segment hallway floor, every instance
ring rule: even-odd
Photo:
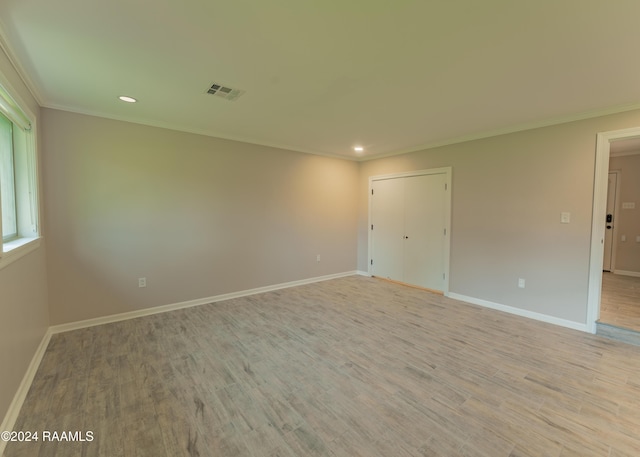
[[[640,331],[640,277],[624,276],[606,272],[603,275],[600,317],[599,322],[633,330]]]

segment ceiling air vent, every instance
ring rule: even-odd
[[[230,101],[234,101],[245,92],[242,90],[236,89],[225,86],[221,84],[214,83],[208,88],[207,93],[213,95],[223,98]]]

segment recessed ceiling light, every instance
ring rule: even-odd
[[[363,152],[364,150],[365,149],[361,146],[354,146],[354,151],[359,152]]]
[[[136,103],[137,101],[138,100],[132,97],[126,96],[120,96],[118,97],[121,101],[129,103]]]

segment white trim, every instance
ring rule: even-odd
[[[640,109],[640,104],[634,103],[635,104],[621,105],[607,109],[587,111],[573,115],[556,117],[547,119],[540,121],[527,122],[493,130],[487,130],[470,134],[428,143],[387,153],[381,153],[352,159],[359,162],[373,160],[407,154],[471,141],[531,130],[549,126],[561,125],[561,124],[626,112]]]
[[[263,146],[353,161],[362,162],[411,153],[476,140],[530,130],[614,114],[632,111],[640,109],[640,103],[618,105],[610,108],[586,111],[566,116],[558,116],[539,121],[525,122],[506,127],[467,134],[443,140],[437,140],[416,146],[390,152],[369,155],[360,157],[337,153],[328,153],[324,151],[307,150],[291,145],[273,144],[259,141],[241,136],[225,136],[203,129],[195,129],[185,126],[177,126],[171,123],[151,120],[134,118],[130,116],[113,115],[91,110],[84,110],[69,106],[54,103],[44,97],[38,88],[38,84],[31,79],[14,50],[6,33],[0,27],[0,47],[4,52],[22,82],[40,107],[115,120],[166,129]],[[31,116],[32,121],[36,118]],[[22,107],[27,106],[21,103]]]
[[[452,188],[452,167],[437,168],[395,173],[390,174],[370,176],[368,180],[368,220],[367,227],[368,241],[367,262],[368,276],[372,276],[372,268],[371,261],[373,249],[371,231],[372,196],[373,182],[380,180],[401,178],[434,174],[445,174],[446,189],[445,196],[445,227],[446,233],[445,240],[444,265],[443,265],[445,276],[442,292],[447,295],[449,291],[450,265],[451,222]]]
[[[354,271],[334,274],[284,283],[225,294],[130,312],[58,325],[50,326],[45,333],[35,353],[19,386],[0,427],[0,431],[12,430],[18,417],[28,392],[43,358],[52,335],[69,331],[95,326],[192,307],[287,288],[355,275],[370,276],[368,272],[358,270]],[[454,293],[444,294],[453,299],[553,324],[577,330],[588,331],[585,325],[541,314]],[[0,440],[0,456],[3,455],[7,442]]]
[[[30,109],[2,72],[0,73],[0,99],[5,100],[5,108],[0,110],[6,114],[11,122],[17,126],[26,130],[25,146],[26,176],[19,177],[26,180],[29,193],[28,199],[31,222],[31,230],[24,230],[19,222],[18,229],[18,239],[7,242],[0,241],[0,269],[31,252],[40,246],[40,235],[39,224],[41,213],[39,203],[39,195],[41,191],[39,183],[39,155],[37,139],[37,118]],[[0,32],[0,49],[4,43]],[[20,200],[16,194],[16,203]],[[12,110],[16,112],[11,116]]]
[[[33,356],[25,374],[16,392],[0,427],[0,431],[12,431],[14,426],[37,371],[48,346],[51,336],[51,332],[49,328],[45,333],[36,351]],[[7,443],[6,441],[0,440],[0,456],[2,456]]]
[[[52,103],[46,103],[39,105],[43,108],[87,116],[96,117],[109,120],[130,123],[144,126],[200,135],[221,140],[239,142],[252,145],[299,153],[309,154],[357,162],[358,158],[338,153],[334,153],[303,148],[298,145],[290,145],[279,143],[260,141],[245,136],[231,135],[225,134],[221,132],[198,128],[155,120],[149,119],[145,119],[124,115],[114,115],[110,113],[105,113],[100,111],[81,109],[74,107]]]
[[[452,167],[440,167],[442,168],[425,169],[413,171],[393,173],[389,174],[370,176],[369,179],[369,183],[371,186],[372,181],[399,178],[417,176],[435,174],[444,174],[451,173]]]
[[[23,112],[19,105],[10,94],[7,89],[0,85],[0,112],[15,126],[23,130],[29,131],[31,128],[31,120]]]
[[[640,272],[631,271],[621,270],[613,270],[612,272],[615,274],[620,275],[634,277],[640,277]]]
[[[631,156],[640,154],[640,150],[635,150],[637,151],[629,151],[613,153],[610,153],[610,158],[619,157]]]
[[[497,129],[436,141],[394,151],[362,156],[357,156],[309,149],[298,146],[262,141],[240,135],[231,135],[193,127],[149,119],[145,119],[124,115],[118,115],[53,103],[43,101],[39,107],[95,117],[188,133],[196,134],[219,139],[239,142],[284,150],[347,160],[355,162],[363,162],[428,150],[461,143],[504,135],[593,118],[636,110],[640,109],[640,104],[623,105],[609,109],[586,112],[571,116],[553,118],[545,121],[524,123],[504,128]],[[27,87],[38,102],[41,98],[34,90],[30,82]]]
[[[187,308],[253,295],[297,286],[315,283],[359,274],[357,271],[346,272],[305,279],[251,289],[182,302],[164,305],[96,318],[56,325],[49,327],[50,332],[54,334],[126,320]]]
[[[272,291],[287,288],[355,275],[362,275],[367,276],[367,272],[357,271],[350,271],[278,284],[210,297],[150,308],[87,320],[52,326],[47,329],[35,353],[19,386],[0,427],[0,431],[12,430],[14,426],[37,371],[43,358],[52,335],[69,331],[131,319],[186,308]],[[7,442],[0,440],[0,456],[2,456]]]
[[[0,27],[0,47],[4,52],[19,78],[33,97],[39,106],[43,106],[43,100],[44,100],[37,89],[37,85],[28,77],[29,74],[22,65],[19,59],[16,58],[17,54],[13,50],[9,43],[9,40],[4,31]]]
[[[590,252],[589,281],[587,303],[587,318],[586,323],[588,331],[595,334],[597,329],[596,323],[599,318],[602,281],[602,271],[604,252],[604,240],[606,205],[611,141],[621,139],[640,138],[640,127],[597,133],[594,182],[591,237]]]
[[[544,322],[568,328],[585,332],[589,331],[588,326],[585,324],[564,319],[559,318],[544,314],[522,309],[485,300],[454,293],[453,292],[446,295],[450,298],[472,304],[504,312],[511,314]]]
[[[622,105],[608,109],[585,112],[570,116],[557,117],[537,122],[528,122],[502,128],[464,135],[389,152],[360,156],[349,155],[336,152],[335,153],[308,149],[297,146],[261,141],[240,135],[228,135],[206,129],[199,129],[183,125],[148,119],[143,119],[125,115],[115,115],[93,110],[80,109],[76,107],[43,101],[39,107],[90,116],[183,132],[267,147],[358,162],[363,162],[401,155],[472,141],[562,124],[640,109],[640,104]],[[26,84],[36,100],[40,100],[30,84]]]
[[[41,236],[36,238],[19,238],[9,242],[5,242],[0,248],[0,270],[17,260],[34,251],[40,247]],[[2,252],[3,248],[8,248],[7,251]]]
[[[20,95],[20,94],[10,82],[8,78],[0,71],[0,84],[17,105],[17,107],[24,115],[31,124],[35,123],[36,118],[35,114],[31,110],[29,106]],[[0,28],[0,47],[5,53],[16,70],[16,72],[23,82],[22,73],[17,68],[13,60],[6,51],[5,47],[6,43],[3,39],[2,31]],[[31,88],[25,84],[32,95]]]

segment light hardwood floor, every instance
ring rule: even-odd
[[[640,332],[640,277],[632,277],[605,272],[603,273],[600,316],[600,322],[634,330]]]
[[[178,457],[291,456],[482,456],[627,457],[640,455],[640,347],[454,301],[428,292],[370,278],[355,276],[54,335],[17,421],[16,430],[93,430],[96,439],[83,443],[9,443],[4,457],[129,456]]]

